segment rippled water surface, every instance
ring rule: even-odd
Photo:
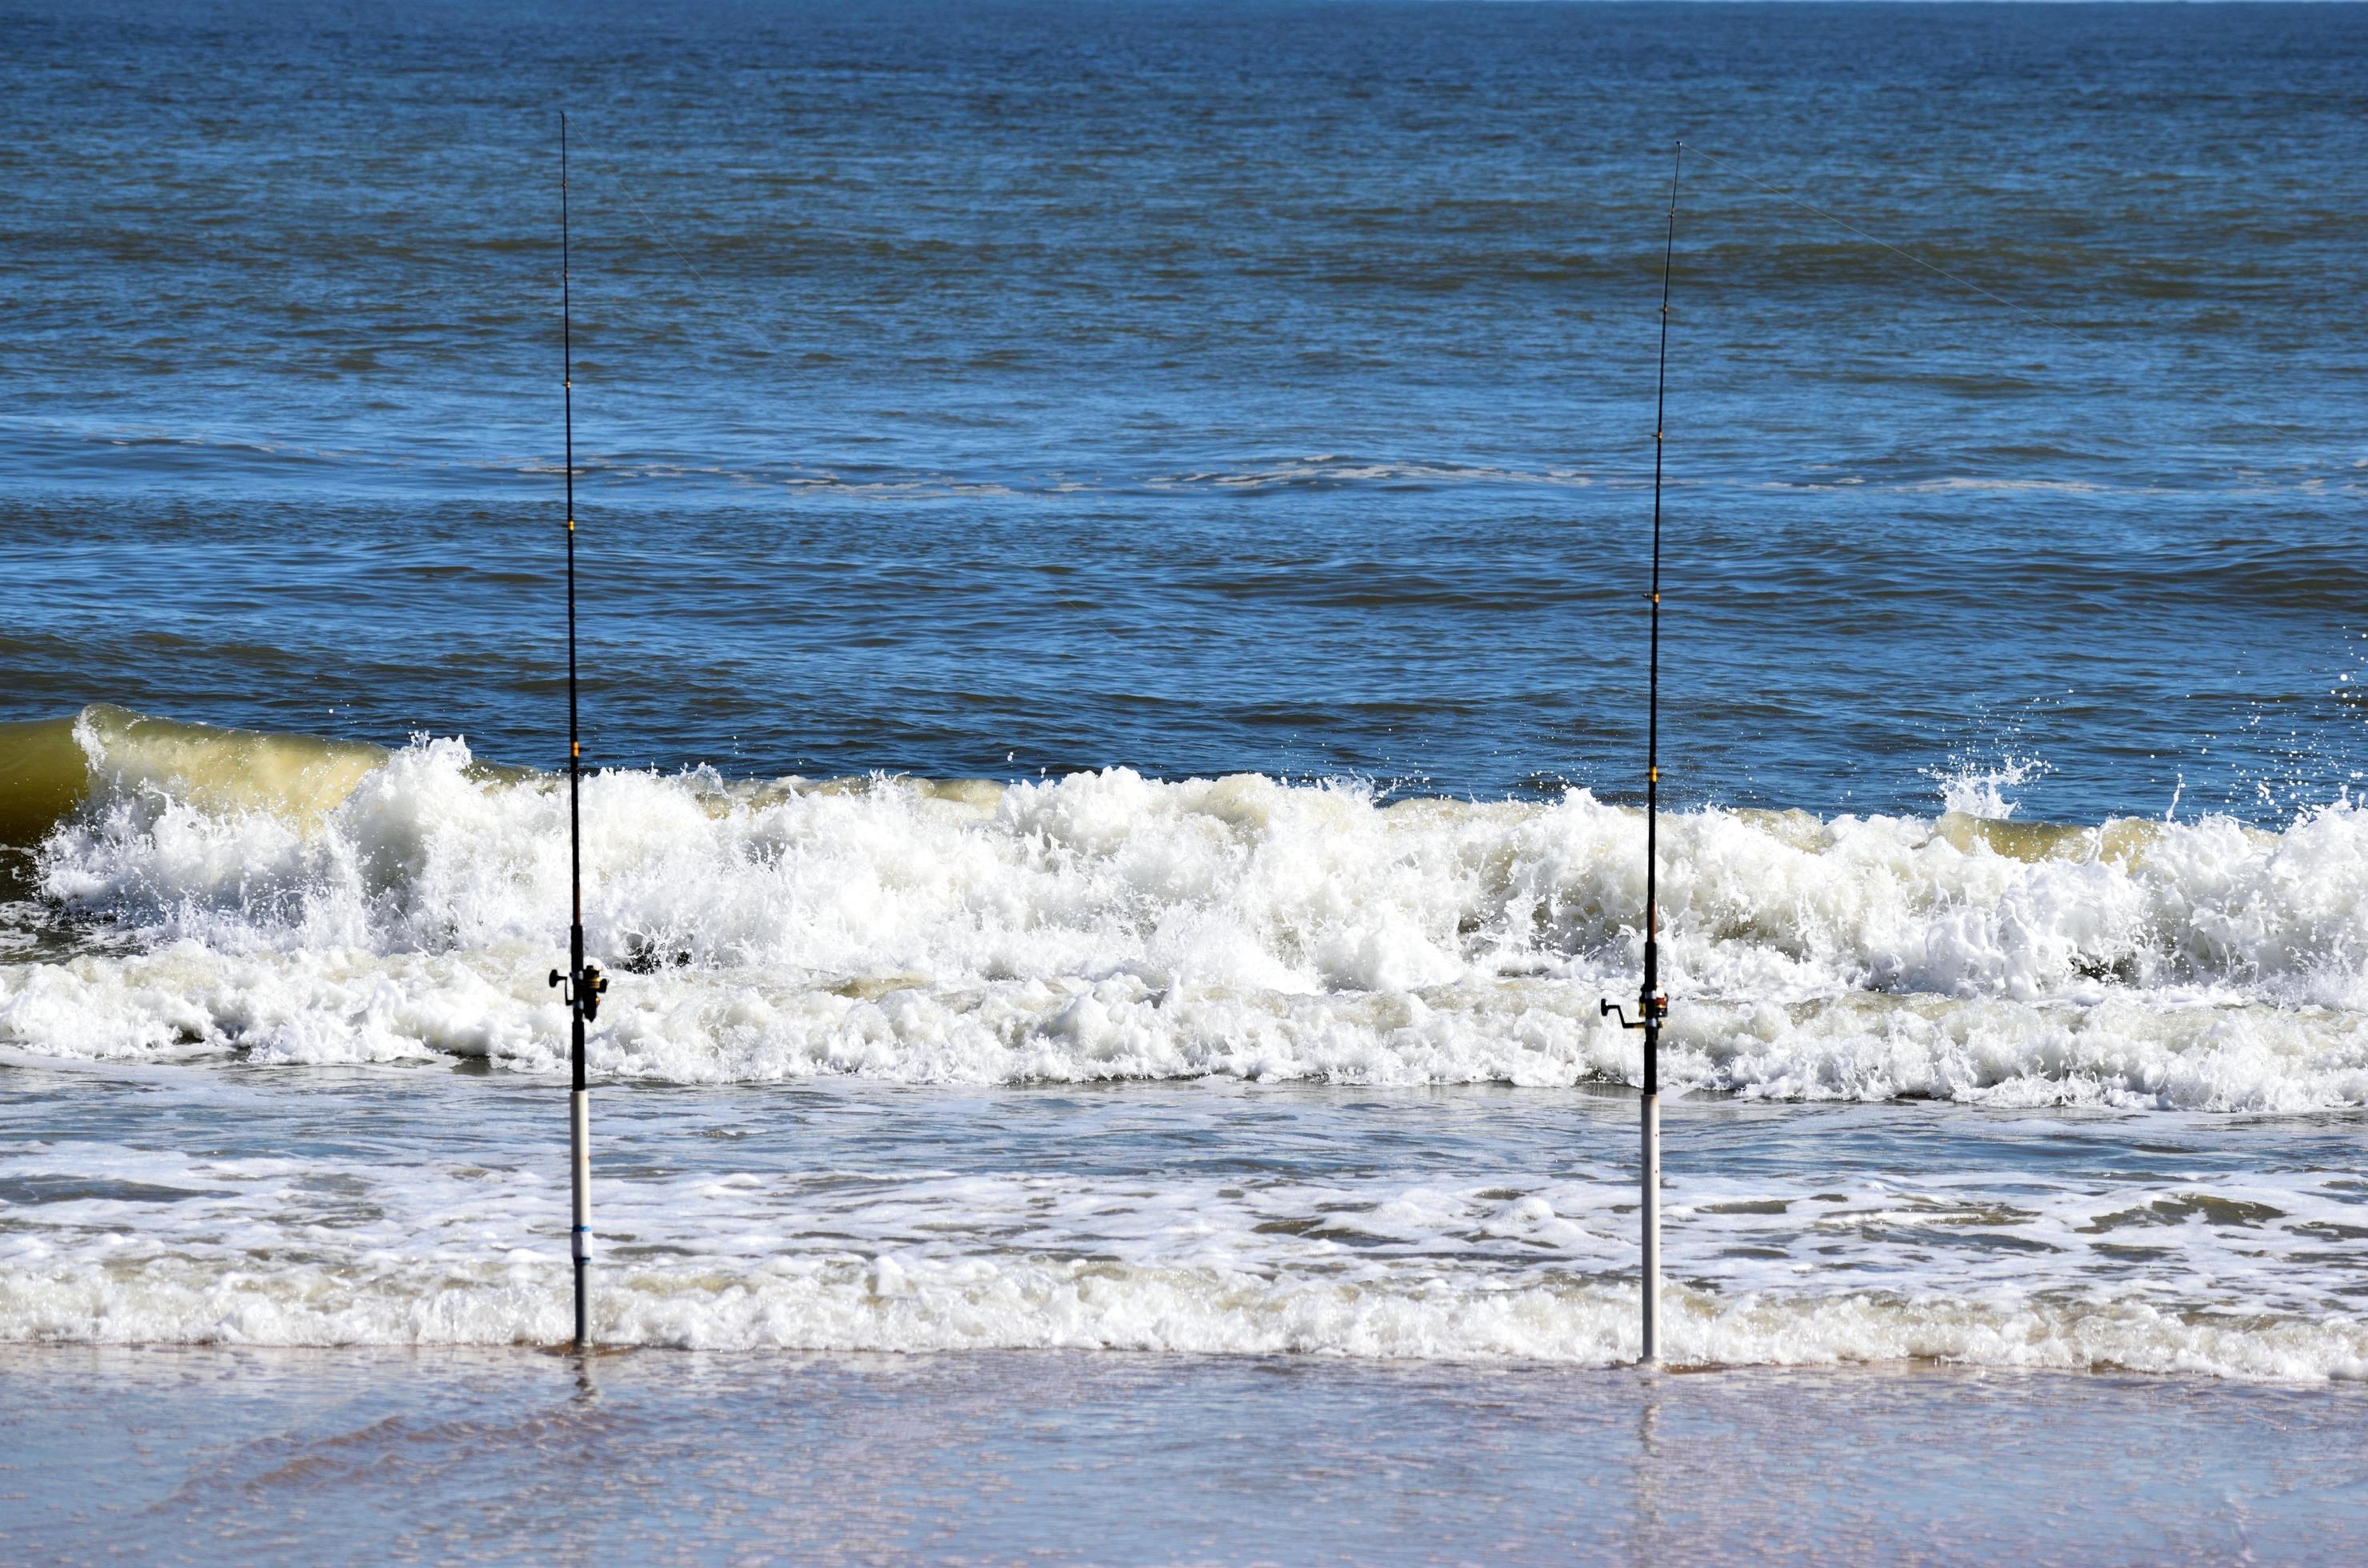
[[[2362,19],[2348,7],[992,6],[379,10],[229,6],[167,11],[97,5],[20,15],[6,74],[8,374],[0,387],[10,714],[42,718],[97,699],[190,718],[376,739],[465,732],[502,761],[552,760],[558,499],[554,111],[574,111],[579,425],[595,755],[740,771],[998,776],[1121,764],[1168,773],[1346,771],[1484,795],[1555,779],[1633,789],[1657,258],[1672,139],[1705,148],[1683,187],[1670,404],[1669,766],[1682,796],[1816,810],[1922,805],[1928,769],[2041,757],[2026,811],[2062,821],[2206,806],[2268,817],[2341,790],[2362,756],[2355,708],[2363,452],[2358,436]],[[2021,307],[2011,310],[1787,204],[1751,181],[1795,194]]]

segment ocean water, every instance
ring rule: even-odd
[[[597,1335],[610,1344],[741,1352],[1127,1351],[1598,1367],[1634,1355],[1634,1042],[1596,1012],[1634,987],[1643,879],[1640,684],[1659,262],[1673,139],[1683,136],[1668,434],[1665,691],[1668,1350],[1690,1365],[1927,1362],[2313,1382],[2367,1376],[2368,814],[2361,374],[2368,22],[2352,7],[1251,6],[8,7],[0,407],[0,1341],[247,1346],[531,1346],[565,1334],[563,927],[565,913],[555,111],[571,111],[589,942],[616,981],[593,1038]]]

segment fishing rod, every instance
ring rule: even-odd
[[[1647,820],[1643,966],[1638,1018],[1632,1021],[1610,998],[1600,1000],[1600,1016],[1618,1016],[1622,1028],[1644,1031],[1641,1123],[1641,1363],[1658,1361],[1660,1268],[1658,1067],[1659,1036],[1669,1001],[1658,983],[1657,896],[1657,664],[1659,634],[1664,437],[1670,295],[1679,178],[1685,144],[1676,142],[1665,245],[1655,426],[1655,461],[1651,564],[1646,777]]]
[[[1686,143],[1675,143],[1665,244],[1656,405],[1646,773],[1647,822],[1643,971],[1636,1020],[1608,998],[1600,1003],[1600,1015],[1619,1017],[1622,1028],[1643,1030],[1641,1221],[1642,1363],[1658,1360],[1660,1268],[1658,1048],[1669,1000],[1658,986],[1657,877],[1657,690],[1666,399],[1669,313],[1679,176]],[[2038,313],[1779,188],[1698,146],[1695,153],[1766,192],[1829,222],[1850,234],[2045,326],[2082,336],[2082,329]]]
[[[586,1026],[595,1019],[608,983],[598,968],[585,960],[581,841],[581,754],[578,722],[575,544],[576,524],[573,503],[572,381],[572,302],[570,294],[566,116],[560,114],[560,143],[562,212],[563,358],[569,755],[568,759],[571,888],[570,966],[565,974],[552,970],[548,983],[561,989],[570,1009],[572,1029],[570,1116],[573,1229],[570,1236],[574,1278],[574,1347],[581,1353],[588,1345],[589,1195],[588,1190],[588,1093],[586,1084]]]

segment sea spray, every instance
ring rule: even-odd
[[[597,1034],[594,1065],[605,1074],[698,1083],[837,1074],[922,1082],[1226,1076],[1385,1084],[1631,1081],[1634,1047],[1591,1012],[1597,992],[1635,964],[1639,814],[1577,790],[1552,802],[1387,800],[1359,784],[1288,784],[1258,776],[1159,782],[1121,768],[1039,782],[727,780],[715,774],[600,773],[586,784],[591,953],[640,975]],[[1673,1083],[1773,1097],[1899,1097],[2285,1109],[2368,1103],[2368,814],[2340,802],[2271,833],[2220,817],[2064,826],[1948,812],[1930,818],[1696,809],[1665,824],[1665,917],[1672,980],[1691,1000],[1668,1037]],[[104,714],[80,723],[93,792],[41,845],[39,884],[51,917],[91,937],[75,957],[0,968],[0,1040],[43,1053],[108,1058],[224,1054],[290,1063],[456,1056],[539,1072],[552,1065],[564,1017],[541,985],[564,888],[561,797],[548,778],[489,772],[452,738],[254,773],[176,733],[165,746]]]

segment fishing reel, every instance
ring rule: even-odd
[[[568,984],[566,976],[555,969],[549,972],[548,985],[563,989],[563,998],[572,1006],[576,1005],[580,997],[582,1017],[588,1023],[596,1019],[600,997],[608,988],[608,981],[597,965],[586,963],[574,986]]]
[[[1600,1002],[1600,1017],[1618,1017],[1623,1028],[1632,1029],[1645,1028],[1666,1018],[1668,1012],[1668,996],[1665,991],[1640,995],[1640,1017],[1634,1020],[1629,1019],[1622,1007],[1607,998]]]

